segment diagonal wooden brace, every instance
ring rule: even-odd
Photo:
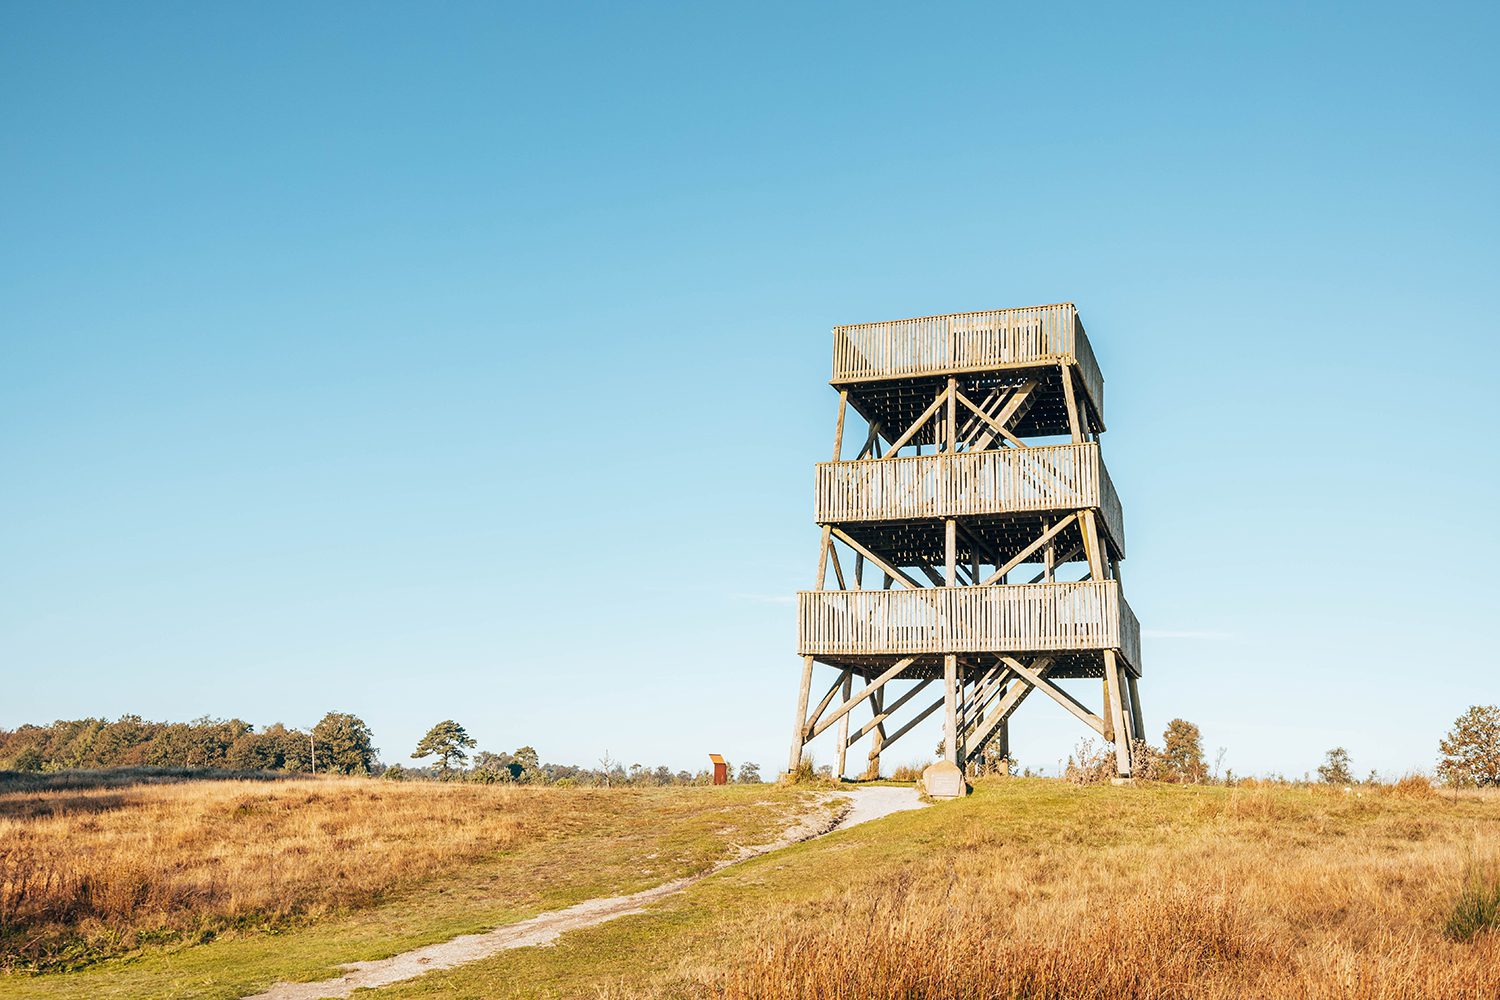
[[[816,724],[809,735],[809,739],[815,738],[889,681],[895,678],[915,661],[915,657],[907,657],[902,659],[841,705],[825,718]]]
[[[849,744],[852,745],[872,730],[881,728],[886,720],[906,703],[932,683],[932,678],[922,680],[888,706],[876,712],[873,718],[850,737]]]
[[[1023,679],[1046,694],[1103,737],[1106,728],[1102,719],[1091,712],[1068,693],[1057,686],[1039,673],[1032,670],[1011,657],[1007,656],[1001,658]]]

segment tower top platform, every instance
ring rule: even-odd
[[[907,385],[963,373],[994,373],[998,376],[1019,376],[1029,371],[1075,365],[1089,407],[1102,422],[1104,380],[1075,307],[1071,302],[1048,305],[940,315],[833,327],[833,387],[850,390],[852,397],[880,392],[893,382]]]

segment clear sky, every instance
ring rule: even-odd
[[[784,767],[799,669],[791,594],[813,578],[812,463],[828,457],[836,397],[829,387],[832,324],[1069,300],[1078,302],[1108,383],[1105,456],[1127,513],[1126,591],[1146,630],[1142,695],[1149,730],[1186,716],[1235,771],[1301,774],[1342,743],[1359,771],[1431,767],[1441,733],[1469,703],[1500,703],[1496,430],[1500,25],[1493,5],[1287,5],[1226,17],[1213,5],[952,5],[10,4],[0,19],[0,726],[78,716],[229,717],[306,726],[333,708],[366,718],[387,761],[401,761],[432,722],[456,717],[488,750],[535,744],[544,759],[704,766],[709,751]],[[1053,704],[1031,701],[1012,729],[1020,762],[1051,769],[1085,731]],[[892,751],[892,764],[926,753],[935,737]]]

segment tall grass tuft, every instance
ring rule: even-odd
[[[1451,940],[1468,941],[1485,932],[1500,929],[1500,865],[1471,863],[1456,901],[1445,925],[1445,933]]]

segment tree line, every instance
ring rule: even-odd
[[[410,756],[429,765],[382,764],[367,724],[351,713],[329,712],[307,731],[276,723],[259,731],[242,720],[201,718],[185,723],[151,722],[131,714],[112,721],[90,718],[0,729],[0,770],[29,772],[148,767],[267,772],[379,775],[398,780],[427,778],[478,782],[597,786],[707,784],[712,778],[708,769],[689,771],[635,763],[628,766],[606,754],[593,766],[543,763],[531,745],[511,752],[471,752],[478,744],[456,720],[445,720],[431,727]],[[1500,707],[1475,705],[1460,716],[1439,744],[1438,779],[1450,786],[1500,787]],[[1218,760],[1209,768],[1198,726],[1178,718],[1167,725],[1160,748],[1141,742],[1134,747],[1140,777],[1191,784],[1220,780]],[[1063,776],[1082,781],[1113,773],[1113,755],[1085,741],[1069,760]],[[1351,757],[1344,747],[1331,748],[1317,771],[1320,781],[1331,784],[1355,784]],[[747,762],[730,769],[730,780],[750,783],[762,781],[758,764]],[[1013,773],[1014,761],[971,761],[982,770],[1001,767]]]
[[[130,714],[113,721],[96,718],[56,721],[48,725],[25,724],[13,730],[0,729],[0,770],[40,772],[126,768],[161,768],[305,774],[375,775],[397,780],[422,779],[500,783],[613,786],[640,785],[708,784],[712,773],[622,763],[606,755],[593,767],[542,762],[533,746],[523,746],[510,753],[480,751],[469,758],[476,741],[453,719],[438,723],[420,740],[411,758],[431,762],[429,766],[381,763],[369,725],[351,713],[329,712],[309,731],[276,723],[259,730],[244,720],[201,718],[188,722],[154,722]],[[745,763],[730,772],[731,781],[761,782],[758,764]]]
[[[349,713],[329,712],[309,731],[276,723],[261,730],[240,719],[221,720],[204,717],[188,722],[154,722],[133,714],[111,721],[95,718],[56,721],[48,725],[25,724],[13,730],[0,729],[0,768],[25,772],[132,767],[160,767],[269,772],[371,774],[377,766],[371,731],[363,721]]]
[[[576,785],[608,787],[627,786],[702,785],[711,783],[712,775],[708,769],[675,771],[664,765],[651,767],[638,763],[627,766],[605,753],[596,767],[543,763],[532,746],[523,746],[511,753],[477,752],[470,761],[469,753],[477,744],[460,723],[450,719],[434,725],[422,738],[411,756],[417,760],[433,758],[435,766],[426,774],[441,780],[461,780],[485,784],[500,783],[542,784],[566,787]],[[759,764],[745,761],[737,769],[729,765],[729,780],[738,783],[758,783],[762,781]],[[385,777],[398,779],[408,776],[408,769],[393,764],[383,772]]]
[[[1440,740],[1436,778],[1449,787],[1500,787],[1500,706],[1472,706],[1454,722],[1452,729]],[[1205,758],[1199,726],[1182,719],[1172,719],[1166,727],[1160,748],[1140,739],[1133,744],[1134,774],[1141,779],[1174,783],[1235,783],[1236,777],[1232,771],[1219,772],[1225,750],[1219,750],[1212,768]],[[1068,758],[1062,776],[1077,783],[1091,783],[1104,780],[1114,775],[1114,754],[1086,739]],[[1316,771],[1318,784],[1353,786],[1362,782],[1356,776],[1351,755],[1344,746],[1330,748]],[[1379,784],[1378,775],[1372,770],[1363,784]],[[1300,779],[1307,784],[1314,781],[1310,772]],[[1288,781],[1284,775],[1269,775],[1271,780]]]

